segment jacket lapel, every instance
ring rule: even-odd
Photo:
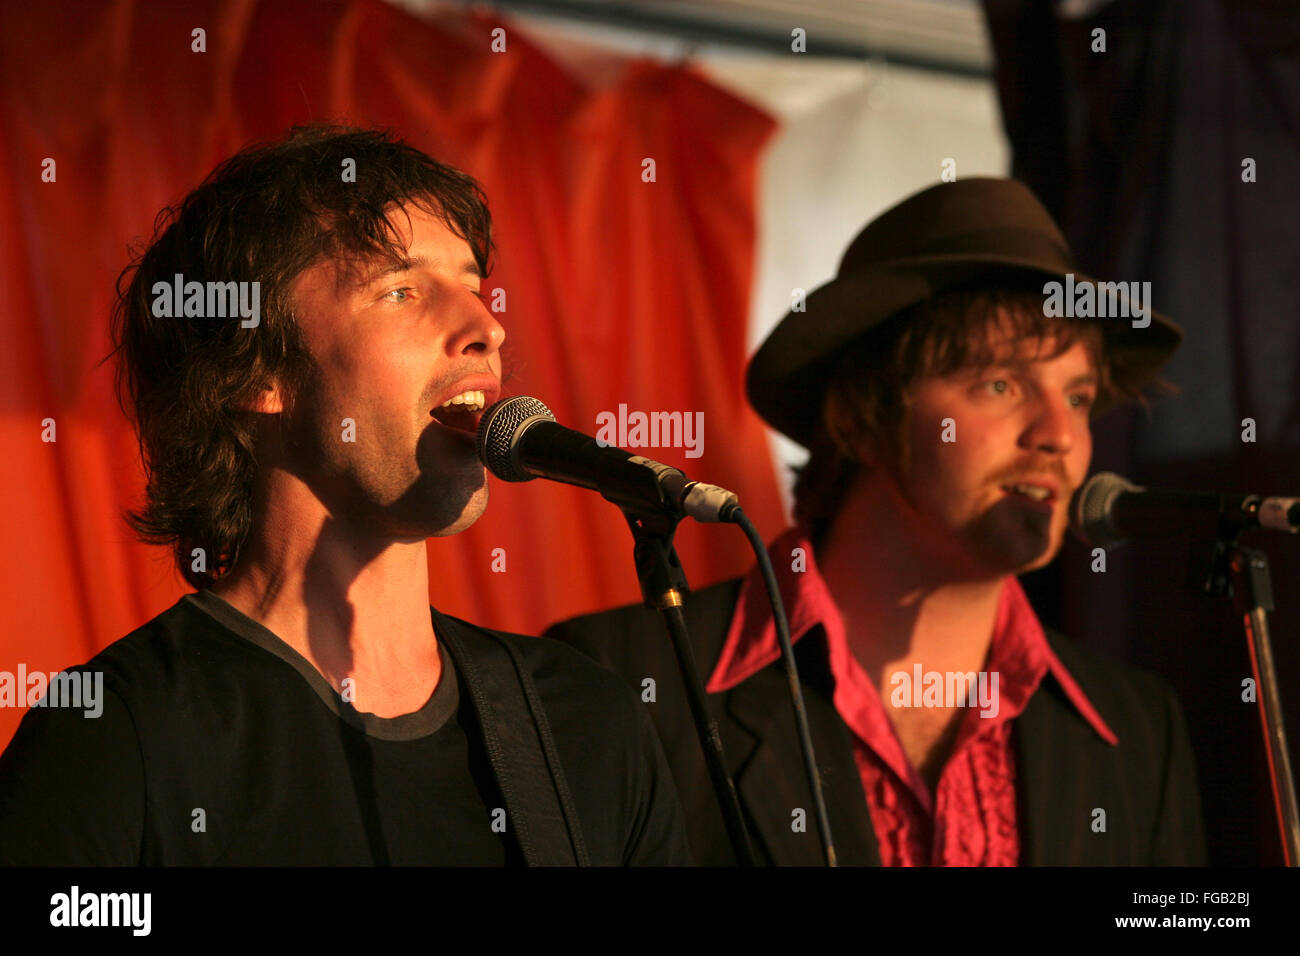
[[[756,848],[775,865],[816,865],[819,861],[816,826],[809,802],[804,796],[807,790],[795,769],[802,766],[797,754],[783,753],[772,741],[774,701],[754,686],[758,681],[753,677],[728,694],[728,712],[748,736],[750,746],[743,750],[727,741],[729,762],[738,761],[731,770]],[[796,833],[792,827],[794,808],[805,809],[805,833]]]
[[[744,730],[744,737],[732,732],[725,743],[738,793],[752,830],[751,836],[774,865],[824,866],[824,855],[783,669],[778,662],[726,694],[730,725]],[[829,699],[803,679],[801,660],[801,682],[838,861],[841,865],[879,865],[879,854],[852,748],[852,740]],[[802,810],[802,832],[795,829],[798,810]]]
[[[1093,731],[1076,715],[1053,678],[1047,677],[1016,721],[1015,738],[1019,800],[1018,809],[1022,864],[1031,866],[1092,865],[1115,864],[1104,855],[1108,842],[1096,840],[1090,830],[1091,803],[1086,794],[1096,791],[1096,782],[1105,778],[1107,770],[1093,758],[1097,745],[1093,740]]]

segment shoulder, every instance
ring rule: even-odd
[[[1054,630],[1046,629],[1049,644],[1067,672],[1102,719],[1118,738],[1118,750],[1132,761],[1159,766],[1190,749],[1183,709],[1171,684],[1163,677],[1137,666],[1110,658]],[[1053,680],[1054,700],[1074,713],[1075,709],[1066,702],[1063,688]]]
[[[1093,780],[1089,792],[1103,794],[1093,805],[1115,807],[1117,824],[1127,817],[1132,821],[1115,832],[1127,835],[1129,849],[1139,847],[1138,856],[1113,855],[1107,862],[1137,862],[1149,865],[1205,865],[1207,860],[1196,762],[1182,706],[1172,686],[1164,678],[1139,667],[1111,659],[1049,629],[1047,639],[1058,659],[1117,739],[1117,747],[1101,742],[1066,700],[1059,682],[1053,681],[1052,694],[1035,694],[1024,714],[1038,729],[1033,734],[1039,747],[1050,749],[1056,762],[1062,753],[1070,753],[1071,792],[1079,794],[1082,768]],[[1046,716],[1055,708],[1057,717]]]
[[[48,686],[53,692],[34,714],[48,713],[61,706],[59,701],[75,691],[78,697],[103,690],[107,698],[120,706],[156,702],[193,676],[195,666],[214,656],[213,642],[202,640],[203,615],[183,600],[134,630],[109,644],[83,663],[68,667],[48,677]],[[23,693],[32,696],[45,692],[46,682],[35,688],[31,683],[36,674],[31,674]]]
[[[188,639],[196,625],[183,601],[100,651],[84,664],[69,668],[54,678],[41,705],[29,709],[0,759],[0,863],[55,865],[128,865],[140,862],[147,815],[147,756],[204,698],[194,696],[192,657],[206,652]],[[173,772],[184,750],[171,749],[163,765]]]
[[[1049,645],[1065,669],[1104,717],[1107,710],[1118,715],[1133,711],[1155,714],[1167,701],[1178,702],[1172,687],[1163,677],[1140,667],[1115,659],[1091,649],[1056,630],[1044,628]]]
[[[129,709],[154,712],[177,707],[185,714],[202,701],[241,696],[240,691],[270,689],[282,683],[289,665],[229,631],[186,597],[123,637],[111,643],[78,669],[103,675],[104,686],[118,695]],[[264,689],[257,684],[262,678],[270,682]]]
[[[612,706],[627,701],[626,690],[613,672],[588,655],[562,641],[546,636],[530,636],[498,631],[489,631],[495,638],[510,647],[533,679],[543,697],[563,696],[575,691],[592,696],[592,700],[606,706]]]
[[[682,834],[676,792],[649,715],[635,690],[623,678],[562,641],[484,629],[456,619],[441,618],[440,624],[450,624],[470,665],[499,672],[500,657],[494,666],[492,645],[503,648],[533,686],[545,716],[546,736],[552,739],[579,814],[592,860],[605,865],[621,863],[680,863],[689,860]],[[483,689],[499,685],[494,678],[481,684]]]
[[[230,633],[183,597],[173,606],[105,647],[83,664],[67,668],[51,678],[46,702],[29,710],[21,724],[29,739],[49,737],[63,747],[73,747],[75,741],[93,741],[96,747],[147,751],[179,737],[186,728],[214,726],[208,720],[242,692],[254,688],[263,673],[272,681],[283,678],[274,668],[251,666],[274,661],[268,654],[264,663],[249,655],[263,653]],[[84,713],[89,720],[73,719]],[[110,738],[123,740],[110,746]]]
[[[676,661],[660,613],[642,604],[631,604],[571,618],[552,625],[543,636],[568,645],[625,675],[648,668],[658,670],[665,661]],[[698,662],[702,668],[716,660],[734,614],[742,580],[734,578],[693,591],[686,596],[683,610]]]
[[[659,624],[659,614],[642,603],[635,603],[573,617],[552,626],[547,632],[614,631],[630,626],[643,626],[648,622]],[[742,578],[732,578],[689,592],[685,598],[684,608],[686,614],[703,619],[725,615],[728,621],[735,607],[742,583]]]
[[[246,642],[237,640],[217,621],[202,610],[186,594],[170,607],[104,648],[84,666],[96,667],[115,677],[142,676],[155,671],[167,671],[177,664],[185,662],[200,662],[215,655],[232,654],[247,646]]]
[[[584,722],[599,721],[616,732],[634,724],[638,715],[634,695],[614,673],[593,659],[561,641],[484,628],[456,618],[440,616],[438,623],[445,636],[454,636],[466,659],[457,664],[472,671],[464,676],[472,681],[495,661],[500,665],[502,650],[535,688],[551,721],[561,728],[572,722],[576,728]]]

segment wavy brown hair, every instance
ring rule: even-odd
[[[126,521],[146,542],[170,546],[181,575],[195,588],[204,588],[234,566],[252,525],[252,497],[258,467],[256,435],[261,414],[245,410],[267,384],[278,382],[287,402],[281,421],[292,415],[294,399],[310,380],[314,366],[293,317],[289,286],[301,272],[323,258],[338,259],[346,271],[378,259],[398,261],[403,253],[392,219],[398,208],[414,206],[436,215],[469,246],[482,276],[488,276],[492,249],[490,213],[477,181],[400,141],[391,132],[316,124],[293,128],[283,141],[247,147],[221,164],[177,206],[164,209],[155,221],[153,238],[119,276],[111,330],[118,402],[135,426],[147,481],[144,507],[126,512]],[[238,315],[228,318],[160,317],[153,314],[154,283],[171,284],[178,273],[188,282],[260,282],[260,325],[245,329]],[[194,570],[196,547],[206,555],[203,570]]]

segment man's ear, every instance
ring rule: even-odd
[[[883,463],[883,458],[874,438],[868,434],[860,434],[854,443],[855,460],[861,465],[867,468],[877,467]]]
[[[843,396],[832,393],[827,396],[823,409],[823,419],[825,427],[840,454],[867,467],[879,461],[879,451],[873,438],[858,420],[849,403]]]
[[[273,382],[262,387],[258,392],[241,403],[241,410],[271,415],[282,413],[285,409],[284,397],[279,382]]]

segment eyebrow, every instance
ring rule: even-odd
[[[1032,360],[1008,357],[1001,360],[994,360],[985,368],[975,370],[975,374],[983,374],[992,369],[1005,368],[1020,372],[1024,372],[1033,364]],[[1072,378],[1066,384],[1065,388],[1072,388],[1082,385],[1099,385],[1099,375],[1094,371],[1088,371]]]
[[[396,261],[392,261],[369,274],[364,283],[368,285],[388,276],[418,268],[430,267],[438,262],[422,255],[415,257],[402,257]],[[477,263],[472,259],[462,261],[459,274],[483,278]]]

